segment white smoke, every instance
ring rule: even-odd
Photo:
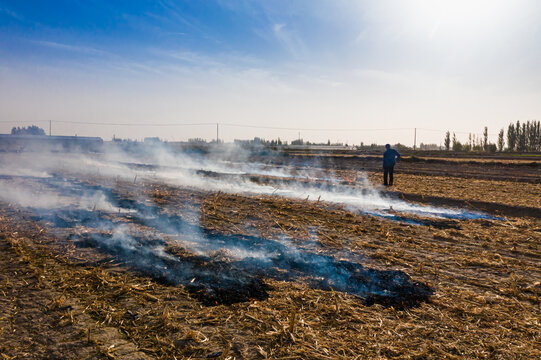
[[[45,177],[56,174],[78,178],[95,177],[101,179],[136,181],[144,180],[206,191],[219,191],[236,194],[277,196],[286,198],[342,204],[351,211],[379,216],[390,217],[389,212],[440,218],[461,216],[475,218],[477,213],[440,207],[416,205],[403,200],[386,196],[371,184],[363,174],[358,173],[356,186],[348,186],[340,185],[341,179],[316,168],[275,167],[259,163],[240,162],[235,158],[248,159],[247,155],[237,148],[220,159],[215,153],[209,157],[173,151],[163,145],[155,145],[142,152],[132,154],[119,148],[112,148],[102,154],[29,153],[4,155],[1,159],[2,166],[0,175],[40,177]],[[12,191],[2,191],[0,197],[13,201],[18,198],[25,204],[29,204],[24,195],[24,190],[16,189]],[[111,210],[102,199],[85,199],[81,205]],[[255,175],[276,181],[263,181],[251,178]]]

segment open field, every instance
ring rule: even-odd
[[[453,177],[522,182],[541,183],[541,159],[537,156],[530,156],[521,160],[517,160],[517,155],[510,154],[506,156],[492,157],[488,156],[482,157],[462,157],[458,155],[446,157],[442,154],[438,157],[430,156],[421,157],[405,155],[399,166],[401,173],[416,175]],[[358,155],[328,154],[324,156],[309,154],[292,154],[286,157],[276,157],[264,158],[254,157],[254,160],[277,165],[312,166],[336,169],[360,170],[369,172],[381,170],[381,160],[379,155]]]
[[[319,159],[297,157],[261,159],[246,168],[229,163],[194,161],[184,169],[185,157],[174,166],[166,167],[162,161],[136,163],[134,159],[113,160],[97,156],[3,154],[0,161],[0,354],[3,358],[132,359],[348,359],[397,358],[424,359],[461,358],[530,359],[541,358],[541,202],[541,165],[432,162],[403,162],[396,166],[395,187],[384,189],[379,184],[379,160]]]

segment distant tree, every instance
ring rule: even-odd
[[[537,121],[537,126],[536,124],[537,132],[537,139],[536,143],[537,143],[536,147],[536,151],[541,151],[541,121]]]
[[[473,137],[473,145],[472,150],[475,151],[483,151],[482,140],[482,139],[474,134]]]
[[[444,141],[444,145],[446,150],[449,151],[450,147],[450,132],[448,131],[447,130],[446,135]]]
[[[528,151],[528,130],[527,123],[525,122],[523,122],[521,127],[521,131],[519,139],[519,146],[522,152]]]
[[[517,151],[521,151],[519,149],[520,145],[522,129],[520,122],[521,121],[517,121],[515,127],[515,131],[517,138]]]
[[[534,125],[535,138],[536,138],[534,142],[534,151],[541,151],[541,121],[537,121],[536,123],[534,120],[535,127]]]
[[[408,146],[404,145],[400,143],[397,143],[393,145],[393,148],[400,152],[403,152],[409,149]]]
[[[526,123],[522,123],[522,127],[518,121],[517,120],[517,127],[519,130],[518,134],[517,147],[517,151],[519,152],[523,152],[527,150],[527,138]]]
[[[537,151],[537,144],[539,140],[538,127],[539,122],[537,121],[532,121],[531,130],[531,134],[529,135],[530,139],[531,152],[532,151]]]
[[[502,128],[499,133],[498,138],[497,147],[499,152],[502,152],[504,147],[504,129]]]
[[[541,121],[537,121],[536,129],[537,136],[536,147],[536,151],[541,151]]]
[[[515,122],[515,134],[516,138],[515,151],[523,151],[520,149],[521,145],[520,143],[521,139],[521,126],[520,121],[517,120],[516,124]]]
[[[516,146],[517,138],[515,128],[513,124],[512,123],[508,126],[507,137],[507,150],[510,151],[514,151]]]
[[[483,150],[486,151],[488,150],[488,127],[485,126],[484,128],[483,137]]]
[[[45,135],[45,131],[41,128],[37,126],[33,125],[26,127],[13,127],[11,131],[12,136],[13,135]]]
[[[539,139],[538,130],[538,122],[536,121],[532,121],[529,134],[528,133],[530,151],[538,151],[538,143]]]
[[[459,151],[463,150],[462,144],[457,140],[456,135],[457,134],[453,133],[452,146],[453,151]]]
[[[538,121],[529,121],[528,120],[526,129],[527,135],[527,150],[532,152],[538,150],[539,136],[539,127],[540,125]]]

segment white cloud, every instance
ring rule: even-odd
[[[17,20],[19,20],[21,21],[25,19],[17,13],[9,9],[5,8],[0,8],[0,13],[3,13]]]
[[[43,46],[56,49],[80,53],[95,55],[108,55],[111,53],[102,50],[91,47],[85,46],[81,46],[66,44],[50,41],[31,41],[34,43]]]
[[[279,33],[286,25],[282,23],[278,24],[274,24],[273,29],[275,33]]]
[[[289,53],[294,59],[300,59],[305,57],[307,53],[307,48],[305,44],[299,34],[295,30],[283,23],[274,23],[272,29],[275,37]]]

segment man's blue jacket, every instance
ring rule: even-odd
[[[390,167],[394,166],[396,162],[396,158],[400,158],[400,154],[394,149],[390,148],[384,152],[383,157],[383,167]]]

